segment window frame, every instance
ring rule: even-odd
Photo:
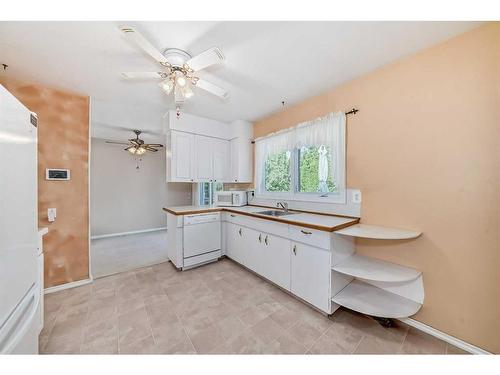
[[[290,161],[291,185],[291,191],[287,192],[274,192],[266,190],[265,167],[265,160],[258,160],[262,157],[256,153],[255,158],[255,163],[263,163],[263,168],[261,168],[263,175],[261,179],[261,186],[256,186],[256,198],[265,199],[280,199],[292,201],[313,202],[325,203],[346,204],[347,199],[346,178],[346,148],[345,127],[339,127],[338,132],[338,145],[326,143],[324,144],[329,146],[331,151],[333,175],[332,177],[337,187],[337,191],[328,193],[310,192],[299,192],[299,147],[295,147],[290,150],[286,150],[291,152]],[[318,145],[307,145],[310,146],[320,146]],[[256,177],[255,181],[260,181]],[[256,174],[258,169],[256,167]]]

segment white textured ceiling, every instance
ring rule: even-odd
[[[231,99],[223,101],[200,90],[185,105],[183,111],[223,121],[241,119],[253,121],[280,110],[282,99],[289,105],[322,92],[393,61],[478,26],[478,22],[201,22],[0,22],[0,63],[9,64],[8,71],[1,73],[89,95],[92,99],[92,136],[117,139],[127,137],[128,133],[113,130],[113,127],[137,128],[159,133],[162,131],[162,116],[169,109],[174,109],[172,98],[165,96],[154,81],[131,82],[123,80],[119,73],[123,71],[154,71],[159,67],[153,60],[123,38],[118,25],[132,25],[161,50],[171,47],[185,49],[194,56],[212,46],[220,46],[226,58],[225,64],[207,69],[200,76],[228,89]]]

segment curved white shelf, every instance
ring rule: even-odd
[[[421,304],[387,291],[355,279],[337,294],[332,298],[332,302],[337,304],[362,313],[373,316],[389,318],[401,318],[408,317],[416,313],[420,309]]]
[[[335,271],[358,278],[371,281],[390,282],[403,282],[413,280],[420,276],[421,272],[414,269],[402,266],[392,263],[364,256],[355,254],[335,266],[331,268]]]
[[[378,226],[363,224],[356,224],[334,232],[338,234],[362,238],[379,239],[395,240],[402,239],[411,239],[419,237],[421,234],[421,232],[412,231],[403,229],[393,228]]]

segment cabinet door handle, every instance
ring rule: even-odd
[[[302,230],[301,231],[302,233],[307,235],[311,235],[312,233],[313,232]]]
[[[267,246],[268,244],[268,237],[267,234],[264,241]]]
[[[295,244],[293,247],[293,251],[294,255],[297,255],[297,247]]]
[[[236,215],[232,214],[229,215],[232,217],[236,217]]]
[[[242,229],[240,228],[238,232],[241,237],[242,235]]]
[[[258,239],[261,244],[262,241],[262,236],[260,233]]]

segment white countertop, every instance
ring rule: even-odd
[[[328,231],[332,231],[343,228],[350,225],[356,224],[359,220],[355,218],[351,218],[332,215],[298,212],[294,214],[278,217],[273,217],[266,215],[260,215],[258,212],[277,208],[271,207],[253,206],[249,205],[240,207],[199,206],[187,206],[167,207],[163,210],[178,215],[192,214],[210,212],[225,211],[239,213],[250,214],[254,217],[281,222],[287,224],[310,227],[310,228]],[[289,211],[294,212],[294,210]]]

